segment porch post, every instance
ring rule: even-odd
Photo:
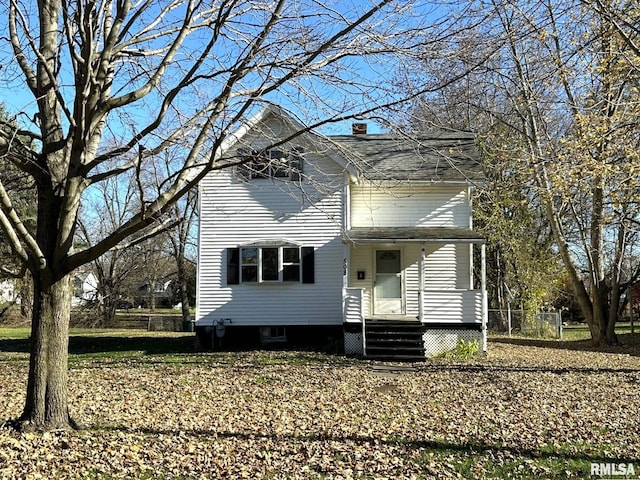
[[[486,246],[483,242],[481,245],[481,287],[482,309],[482,351],[485,356],[487,353],[487,331],[488,309],[487,297],[486,282]]]
[[[421,254],[419,268],[419,287],[418,298],[419,320],[422,323],[424,320],[424,286],[425,266],[426,256],[424,243],[421,248]]]

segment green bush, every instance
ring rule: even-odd
[[[479,348],[478,340],[465,341],[464,339],[458,339],[456,346],[454,349],[444,352],[436,357],[448,359],[464,359],[466,360],[474,358],[478,352]]]

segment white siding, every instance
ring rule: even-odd
[[[466,188],[451,186],[397,186],[385,188],[371,185],[354,185],[351,189],[351,227],[390,227],[411,226],[434,227],[469,227],[470,217],[469,203]]]
[[[482,318],[482,296],[480,290],[450,291],[432,291],[426,290],[424,297],[425,311],[424,322],[469,323],[480,323]]]
[[[345,171],[333,160],[316,152],[300,138],[305,151],[304,174],[307,179],[302,183],[281,179],[265,179],[241,180],[232,168],[209,174],[200,184],[200,214],[197,323],[201,326],[223,319],[232,326],[285,325],[341,325],[343,320],[343,257],[342,228],[348,213],[352,227],[440,227],[445,226],[470,227],[470,206],[467,189],[454,186],[412,185],[383,188],[372,185],[352,185],[348,193],[344,191]],[[315,283],[309,284],[295,282],[226,284],[227,249],[261,241],[282,241],[315,248]],[[470,256],[468,245],[426,244],[425,288],[439,291],[448,290],[455,294],[452,298],[444,296],[438,304],[437,295],[428,300],[431,309],[444,319],[460,318],[460,307],[475,303],[475,296],[458,296],[455,290],[470,288],[469,273]],[[418,316],[420,243],[406,244],[352,244],[350,253],[348,287],[362,289],[362,305],[366,316],[372,314],[375,249],[402,249],[404,306],[406,315]],[[253,148],[264,145],[256,129],[241,139],[243,146]],[[264,124],[275,134],[287,135],[286,127],[267,119]],[[345,211],[345,192],[350,197],[350,212]],[[351,317],[357,316],[351,305],[344,305]],[[357,280],[357,271],[365,271],[365,279]]]
[[[344,321],[348,323],[361,323],[363,314],[362,301],[362,289],[356,288],[345,288],[343,292],[343,302]]]
[[[425,279],[425,288],[446,290],[451,289],[471,289],[469,267],[470,269],[469,250],[468,245],[462,244],[426,244]]]
[[[305,171],[314,180],[303,182],[301,190],[294,181],[265,179],[239,180],[230,169],[208,175],[200,185],[200,210],[198,308],[197,321],[199,325],[208,325],[219,319],[227,319],[231,326],[262,325],[338,325],[342,323],[342,276],[343,250],[341,238],[343,171],[331,160],[308,155],[304,165]],[[294,282],[226,285],[226,249],[261,240],[281,240],[315,248],[315,283],[309,284]]]
[[[421,253],[421,245],[415,244],[410,244],[405,247],[405,253],[404,257],[405,261],[405,271],[404,273],[406,305],[406,314],[410,316],[417,316],[419,313],[419,265]]]

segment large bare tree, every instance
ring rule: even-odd
[[[474,201],[474,228],[487,237],[487,289],[491,308],[499,309],[505,328],[507,323],[506,313],[512,306],[521,308],[531,315],[562,300],[562,285],[565,279],[560,259],[553,244],[550,230],[541,210],[540,200],[528,170],[520,168],[524,144],[505,123],[516,119],[493,70],[500,67],[500,62],[493,57],[501,43],[496,38],[482,31],[468,32],[459,41],[459,49],[447,59],[429,59],[419,67],[439,89],[416,100],[410,110],[404,112],[397,120],[411,130],[440,128],[472,131],[478,135],[483,155],[484,181],[477,186]],[[456,74],[461,76],[457,81],[449,82]]]
[[[637,182],[639,160],[637,126],[640,116],[637,100],[638,77],[637,72],[638,57],[625,43],[609,18],[576,2],[561,6],[549,1],[530,6],[526,16],[496,3],[496,14],[505,36],[506,54],[512,67],[512,100],[520,119],[519,129],[526,146],[525,161],[539,191],[546,218],[552,230],[558,252],[562,258],[578,304],[589,326],[594,343],[598,345],[616,344],[615,324],[621,311],[621,299],[629,284],[639,277],[637,269],[624,268],[625,262],[638,251],[638,236],[633,224],[640,214],[640,191]]]
[[[220,150],[227,137],[265,102],[277,102],[301,117],[310,128],[372,112],[383,105],[403,102],[390,76],[413,51],[438,53],[437,41],[456,17],[438,18],[426,2],[379,0],[344,1],[284,0],[139,0],[8,0],[2,8],[0,86],[13,94],[8,105],[18,123],[1,122],[0,155],[31,176],[37,190],[37,225],[32,231],[14,208],[10,192],[0,183],[0,225],[14,253],[32,274],[34,287],[30,364],[25,407],[17,425],[25,429],[65,429],[73,425],[67,398],[67,358],[71,287],[70,273],[145,229],[153,229],[179,198],[186,194],[208,171],[228,167],[233,161],[221,162]],[[138,210],[95,243],[75,245],[79,207],[97,184],[127,174],[139,181]],[[145,174],[164,149],[182,147],[182,160],[162,183],[159,193],[150,198],[144,182]]]
[[[479,59],[475,75],[456,82],[464,100],[457,104],[458,110],[468,119],[470,113],[489,120],[485,138],[495,158],[510,160],[503,163],[507,172],[516,173],[524,184],[510,186],[528,192],[529,207],[540,206],[541,214],[552,235],[555,253],[561,258],[576,302],[588,324],[595,345],[610,345],[618,343],[614,325],[622,313],[625,291],[637,280],[640,273],[636,259],[640,250],[640,233],[637,226],[640,218],[640,157],[638,91],[640,87],[639,10],[633,1],[617,0],[556,2],[551,0],[493,0],[482,5],[484,22],[457,39],[457,54],[442,62],[440,71],[455,71],[471,60]],[[432,81],[442,84],[442,79],[432,75]]]

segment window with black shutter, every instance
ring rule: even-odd
[[[281,246],[250,246],[227,249],[227,284],[232,285],[242,283],[268,283],[291,282],[314,283],[314,247],[295,247],[289,244]]]

